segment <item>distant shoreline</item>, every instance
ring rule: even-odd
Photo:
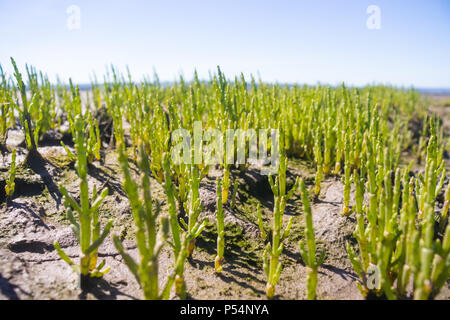
[[[412,88],[416,90],[422,94],[431,95],[446,96],[450,96],[450,87],[448,88],[421,88],[407,87],[403,87],[403,89],[408,90],[406,89]],[[91,88],[91,84],[87,84],[85,83],[83,84],[78,84],[80,90],[87,90]],[[169,85],[173,83],[174,82],[163,82],[160,84],[165,85]],[[296,84],[281,84],[280,82],[280,85],[285,85],[292,86]],[[317,84],[313,85],[307,84],[307,86],[312,86],[319,85]],[[364,86],[357,86],[355,87],[362,88],[366,86]],[[297,84],[298,86],[302,86],[306,84]],[[396,88],[402,89],[402,87],[398,87]],[[325,84],[320,84],[321,85],[327,85]],[[335,86],[330,86],[333,87],[337,87]],[[347,86],[350,87],[354,87],[352,86]],[[384,84],[379,84],[382,85]]]

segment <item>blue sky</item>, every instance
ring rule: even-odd
[[[228,78],[240,73],[260,75],[264,81],[313,84],[318,83],[336,84],[343,81],[350,85],[381,83],[405,86],[450,88],[450,0],[384,0],[333,0],[301,1],[229,0],[225,1],[205,0],[176,1],[112,0],[0,0],[0,62],[5,69],[10,70],[9,56],[13,56],[22,67],[27,62],[45,71],[53,80],[56,74],[66,81],[70,76],[78,83],[87,83],[93,71],[100,77],[104,74],[105,66],[112,63],[124,71],[127,64],[137,81],[145,74],[152,74],[155,68],[162,80],[174,80],[181,72],[190,80],[195,67],[203,79],[220,64]],[[370,15],[365,12],[369,5],[378,5],[381,11],[381,30],[369,30],[365,24]],[[66,23],[69,16],[66,11],[70,5],[77,5],[81,10],[80,30],[68,30]]]

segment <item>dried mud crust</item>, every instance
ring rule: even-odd
[[[67,221],[57,185],[63,184],[75,199],[79,197],[78,182],[73,165],[64,150],[57,146],[47,146],[38,150],[48,161],[33,169],[21,167],[18,171],[18,181],[23,185],[13,198],[11,206],[0,210],[0,299],[141,299],[142,295],[138,284],[115,249],[109,237],[99,249],[99,259],[104,260],[111,270],[103,279],[93,280],[88,294],[80,295],[77,276],[69,266],[59,258],[52,245],[55,239],[72,259],[78,259],[79,247]],[[208,217],[209,223],[197,242],[193,257],[186,263],[185,272],[189,299],[265,299],[265,276],[262,270],[262,256],[265,245],[257,226],[256,207],[258,202],[262,203],[263,219],[268,226],[273,206],[273,200],[267,178],[251,168],[246,173],[233,172],[233,179],[239,179],[235,208],[230,207],[232,189],[229,202],[225,207],[226,234],[225,265],[221,275],[214,272],[214,260],[216,253],[216,233],[214,213],[216,204],[215,183],[218,172],[211,172],[202,184],[200,192],[203,208],[202,218]],[[327,250],[324,264],[320,267],[317,292],[320,299],[362,299],[355,283],[357,279],[353,272],[345,250],[345,242],[351,241],[355,222],[353,217],[342,217],[343,187],[340,181],[330,178],[323,182],[321,196],[312,205],[314,223],[319,250]],[[124,246],[132,256],[137,257],[133,236],[134,227],[128,201],[121,187],[122,179],[117,161],[117,155],[113,152],[106,152],[103,163],[95,162],[89,169],[89,187],[108,188],[109,193],[99,210],[103,226],[109,218],[115,221],[113,232],[124,238]],[[304,219],[300,198],[295,196],[286,207],[285,222],[293,216],[293,225],[282,256],[284,269],[276,289],[277,299],[306,299],[306,269],[300,259],[297,242],[304,237]],[[308,183],[312,181],[313,171],[299,161],[290,161],[287,185],[292,184],[296,176],[303,176]],[[166,246],[160,258],[160,280],[161,286],[172,269],[173,257],[170,248]],[[152,178],[153,198],[161,203],[163,212],[167,212],[167,203],[162,187]],[[0,184],[4,183],[7,176],[7,166],[1,170]],[[440,295],[440,299],[450,299],[448,285]]]

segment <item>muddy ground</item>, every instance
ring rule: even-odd
[[[104,259],[111,270],[103,279],[94,281],[89,294],[80,294],[77,276],[69,266],[58,257],[52,244],[57,239],[64,251],[73,259],[78,259],[79,248],[66,218],[58,185],[62,183],[73,196],[78,197],[78,182],[73,165],[58,140],[49,140],[39,150],[46,161],[29,168],[19,166],[16,178],[16,193],[11,205],[0,210],[0,299],[142,299],[139,286],[113,245],[109,237],[99,249],[100,259]],[[264,218],[267,225],[273,205],[273,199],[266,178],[253,169],[243,174],[236,170],[232,176],[239,180],[236,208],[225,207],[226,234],[225,265],[221,275],[214,272],[214,260],[216,253],[216,231],[214,223],[216,171],[212,170],[202,183],[201,196],[204,207],[202,217],[208,217],[210,221],[207,228],[199,238],[193,256],[186,264],[185,276],[187,283],[188,299],[265,299],[265,276],[262,270],[262,255],[265,245],[257,226],[256,207],[259,201],[262,205]],[[329,177],[322,184],[321,197],[312,205],[318,250],[326,250],[326,258],[319,270],[318,299],[363,299],[356,285],[357,277],[353,271],[345,249],[345,242],[351,241],[355,223],[354,215],[342,218],[343,186],[337,177]],[[122,236],[125,246],[132,255],[137,256],[137,250],[133,240],[133,221],[128,202],[121,186],[121,176],[115,152],[106,152],[103,163],[94,162],[89,171],[90,187],[109,188],[109,194],[100,208],[100,215],[103,223],[112,218],[115,222],[113,232]],[[276,299],[306,299],[306,269],[301,261],[297,243],[303,236],[304,220],[300,198],[296,196],[288,204],[285,216],[286,222],[292,216],[294,222],[282,256],[284,269],[276,289]],[[314,169],[303,162],[295,160],[289,162],[288,182],[292,184],[296,176],[302,176],[308,184],[313,182]],[[160,260],[161,285],[172,268],[173,258],[170,248],[166,245]],[[4,202],[4,187],[10,160],[10,155],[0,159],[0,201]],[[152,179],[152,190],[154,198],[161,203],[163,211],[166,210],[165,196],[161,186]],[[23,145],[23,137],[19,130],[11,130],[8,137],[8,145],[17,147]],[[443,117],[446,130],[450,130],[450,106],[433,107]],[[438,299],[450,299],[450,283],[446,284]],[[17,162],[23,160],[26,155],[18,148]]]

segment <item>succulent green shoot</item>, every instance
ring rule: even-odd
[[[144,148],[140,148],[140,159],[138,165],[142,174],[139,183],[132,178],[124,151],[120,147],[120,161],[124,177],[124,187],[131,205],[134,220],[136,227],[136,240],[140,258],[137,262],[125,251],[118,236],[113,236],[114,244],[138,282],[142,289],[145,299],[152,300],[168,299],[171,287],[173,284],[174,275],[170,275],[162,289],[159,286],[159,257],[166,240],[169,233],[169,219],[161,215],[161,210],[159,204],[153,209],[153,201],[151,193],[150,176],[151,172],[147,156],[145,153]],[[141,189],[142,191],[142,196],[139,195]]]
[[[6,182],[5,188],[6,198],[6,202],[7,206],[10,203],[11,199],[14,194],[15,190],[15,185],[16,165],[16,149],[13,149],[12,154],[11,163],[9,171],[9,177],[7,181]]]
[[[321,251],[320,257],[316,258],[316,246],[311,207],[308,193],[305,184],[302,178],[300,181],[300,188],[303,206],[303,210],[305,214],[306,224],[306,244],[304,240],[299,240],[299,245],[301,256],[303,261],[307,267],[307,296],[310,301],[316,299],[317,275],[319,266],[321,265],[325,257],[325,251]]]
[[[217,181],[217,190],[216,207],[217,207],[216,211],[217,227],[217,255],[215,259],[215,269],[218,274],[223,270],[224,256],[225,242],[224,219],[224,212],[222,202],[222,184],[220,178]]]

